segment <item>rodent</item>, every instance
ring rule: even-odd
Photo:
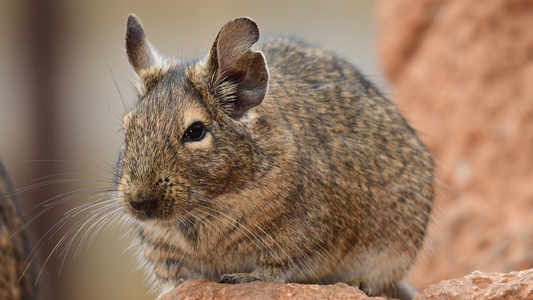
[[[125,139],[117,166],[118,200],[136,228],[139,252],[150,276],[160,293],[165,293],[187,278],[211,278],[231,284],[259,281],[278,283],[361,283],[369,294],[410,299],[414,293],[402,279],[413,263],[423,243],[433,199],[433,164],[431,155],[398,111],[352,64],[332,53],[293,38],[273,37],[260,41],[258,25],[250,18],[237,18],[223,26],[205,59],[183,60],[162,59],[147,40],[140,20],[133,13],[127,18],[126,49],[129,62],[139,77],[137,105],[123,118]]]
[[[31,243],[28,234],[25,230],[18,231],[25,223],[21,214],[20,205],[17,197],[12,194],[13,188],[6,171],[0,161],[0,269],[0,299],[5,300],[22,300],[39,299],[38,286],[35,285],[36,271],[35,263],[30,265],[27,259],[31,251]]]

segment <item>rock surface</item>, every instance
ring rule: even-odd
[[[533,269],[529,270],[504,274],[500,273],[485,273],[477,271],[463,278],[443,281],[428,288],[421,294],[414,299],[416,300],[426,300],[433,299],[460,300],[464,299],[475,300],[489,300],[503,299],[510,300],[533,299]]]
[[[268,283],[258,282],[237,285],[219,284],[215,280],[194,279],[186,281],[172,291],[157,300],[192,300],[196,299],[209,300],[219,299],[223,300],[236,299],[291,299],[302,300],[317,299],[384,300],[384,298],[376,297],[368,297],[359,290],[341,283],[333,285],[323,285],[285,284],[281,285]],[[522,300],[533,299],[533,269],[523,271],[506,273],[485,273],[478,271],[459,279],[446,280],[429,287],[413,300],[460,300],[464,299],[475,300],[494,300],[498,299],[515,300]]]
[[[476,270],[498,273],[533,268],[533,159],[533,0],[502,1],[498,0],[471,1],[457,0],[377,0],[379,32],[378,43],[383,65],[394,87],[392,98],[418,132],[436,159],[438,177],[442,183],[437,186],[436,213],[428,246],[410,276],[410,281],[420,289],[444,279],[457,278]]]
[[[275,284],[260,282],[256,282],[236,285],[224,284],[218,284],[215,280],[196,279],[184,281],[181,285],[158,300],[191,300],[198,299],[213,300],[218,299],[222,300],[229,299],[239,300],[250,299],[284,299],[305,300],[318,299],[361,300],[367,299],[380,300],[384,300],[384,298],[376,297],[367,297],[363,292],[356,288],[340,283],[333,285],[323,285],[283,284]]]

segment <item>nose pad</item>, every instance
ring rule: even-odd
[[[142,188],[137,189],[137,193],[131,190],[124,193],[125,202],[129,208],[130,212],[137,218],[141,220],[154,219],[166,219],[171,218],[175,215],[174,192],[173,191],[175,184],[169,177],[161,177],[150,185],[143,183],[136,184]]]

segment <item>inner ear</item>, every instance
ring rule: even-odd
[[[207,66],[213,79],[212,86],[212,92],[219,101],[221,105],[230,116],[237,119],[241,117],[250,109],[261,104],[266,95],[268,88],[268,80],[269,76],[266,62],[262,53],[257,51],[252,51],[251,48],[259,39],[259,29],[256,23],[252,20],[248,18],[239,18],[230,22],[223,27],[219,33],[211,49],[207,62]]]

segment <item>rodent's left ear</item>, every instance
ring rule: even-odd
[[[159,57],[145,36],[144,30],[140,20],[136,15],[130,14],[128,17],[126,27],[126,35],[125,39],[126,45],[126,50],[130,64],[143,81],[145,80],[143,74],[158,63]]]
[[[238,18],[226,24],[219,33],[212,47],[207,60],[207,68],[213,79],[212,86],[212,92],[229,115],[234,118],[240,118],[250,109],[261,104],[267,93],[269,75],[266,62],[262,53],[257,51],[252,51],[251,48],[259,39],[259,29],[256,23],[252,20],[248,18]]]

